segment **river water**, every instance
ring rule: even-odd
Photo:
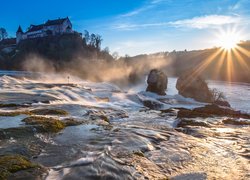
[[[2,71],[0,79],[0,104],[16,104],[16,107],[1,107],[0,112],[7,112],[28,111],[36,109],[59,109],[67,111],[68,115],[46,115],[63,121],[68,118],[78,121],[81,125],[67,127],[58,133],[41,133],[36,131],[32,134],[19,136],[11,133],[13,128],[18,129],[28,127],[21,120],[30,115],[22,114],[14,116],[0,116],[0,132],[11,134],[6,138],[0,138],[0,154],[15,153],[25,155],[33,161],[42,165],[48,169],[48,173],[42,179],[164,179],[168,178],[177,179],[250,179],[250,126],[239,126],[222,124],[222,120],[228,117],[196,118],[192,120],[206,122],[210,126],[194,126],[186,128],[177,128],[178,120],[175,112],[165,113],[159,110],[151,110],[145,107],[142,102],[147,101],[154,102],[161,105],[161,109],[178,108],[192,109],[206,105],[187,98],[180,96],[175,88],[176,78],[170,78],[166,96],[159,96],[144,91],[146,83],[122,89],[110,83],[96,83],[84,81],[71,76],[68,83],[68,75],[36,75],[35,79],[28,73],[10,72],[6,73]],[[224,94],[234,109],[250,113],[250,85],[246,84],[209,81],[209,88],[216,88]],[[104,115],[109,121],[102,119]]]

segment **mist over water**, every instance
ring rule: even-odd
[[[144,76],[148,74],[151,69],[163,69],[168,74],[174,74],[170,67],[166,68],[171,64],[171,58],[166,59],[162,54],[156,55],[149,57],[142,57],[135,60],[129,60],[127,59],[111,61],[100,59],[86,59],[80,56],[73,59],[69,61],[55,62],[47,60],[46,59],[34,54],[33,54],[26,57],[26,60],[22,64],[22,68],[26,71],[36,72],[51,73],[68,74],[73,76],[77,76],[83,79],[92,81],[97,82],[110,82],[115,83],[121,85],[128,86],[132,83],[140,83]]]

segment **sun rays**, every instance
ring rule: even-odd
[[[217,45],[225,50],[225,51],[229,51],[234,49],[240,41],[241,39],[240,33],[238,32],[234,29],[232,30],[226,30],[228,31],[221,30],[219,34],[218,32],[217,39]]]
[[[240,73],[250,73],[250,63],[248,62],[250,57],[250,51],[241,44],[243,44],[242,40],[241,42],[242,36],[241,32],[234,28],[230,30],[221,30],[217,33],[216,38],[216,42],[217,48],[211,50],[211,54],[204,59],[198,64],[193,72],[193,76],[196,76],[202,74],[209,69],[214,74],[210,78],[226,80],[230,82],[234,81]],[[235,70],[238,68],[238,71]]]

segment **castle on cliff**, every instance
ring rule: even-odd
[[[72,29],[72,24],[68,17],[65,18],[61,18],[53,20],[49,20],[44,23],[45,24],[35,25],[30,25],[30,26],[26,32],[23,32],[23,31],[20,25],[18,28],[18,29],[16,33],[16,44],[23,40],[35,38],[39,38],[49,36],[53,36],[65,34],[70,34],[75,32]]]

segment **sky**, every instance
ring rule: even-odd
[[[63,0],[21,0],[3,0],[0,4],[0,27],[4,27],[10,36],[15,37],[15,32],[20,24],[25,31],[31,24],[40,24],[50,19],[69,17],[75,30],[79,32],[83,32],[87,30],[91,33],[96,33],[101,35],[103,39],[102,48],[109,47],[111,53],[116,51],[121,55],[128,55],[132,56],[142,54],[178,50],[176,51],[210,48],[217,46],[218,33],[229,31],[234,31],[240,36],[240,40],[250,40],[250,0],[73,0],[69,1]]]

